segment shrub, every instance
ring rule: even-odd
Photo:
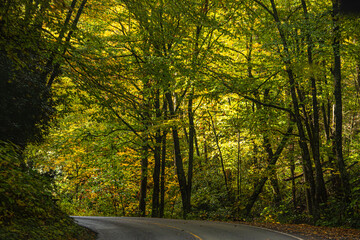
[[[22,161],[21,152],[15,145],[8,143],[0,142],[0,226],[0,239],[5,239],[9,240],[16,239],[40,239],[45,240],[50,239],[54,240],[77,239],[87,236],[83,239],[92,239],[83,228],[75,224],[73,220],[58,208],[52,196],[52,188],[49,179],[35,171],[26,168]]]

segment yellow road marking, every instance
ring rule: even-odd
[[[170,228],[171,228],[185,232],[191,235],[197,239],[199,240],[203,240],[202,238],[191,232],[177,227],[172,226],[159,223],[151,222],[144,220],[146,221],[139,220],[135,220],[131,219],[130,221],[141,222],[145,222],[147,223],[156,225],[165,227]],[[127,220],[129,220],[128,218]]]
[[[193,233],[180,228],[168,225],[161,224],[159,223],[148,222],[148,223],[157,225],[166,227],[171,228],[177,229],[178,230],[183,231],[193,236],[199,240],[203,240],[202,238]]]

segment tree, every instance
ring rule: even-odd
[[[63,56],[67,62],[64,81],[73,81],[74,86],[65,83],[64,88],[78,90],[86,110],[96,112],[87,123],[95,126],[78,129],[81,147],[72,150],[63,145],[60,152],[78,158],[77,165],[66,161],[59,161],[69,169],[65,174],[78,180],[61,182],[65,194],[69,194],[73,202],[79,201],[78,197],[91,199],[85,209],[110,214],[165,216],[189,216],[239,218],[255,216],[274,221],[287,217],[286,212],[300,218],[309,213],[308,221],[319,223],[327,219],[333,223],[348,218],[339,208],[340,196],[344,195],[348,204],[356,204],[354,198],[350,198],[357,188],[347,183],[357,184],[357,179],[358,113],[358,38],[355,23],[331,14],[334,7],[327,1],[316,2],[307,0],[292,1],[210,1],[206,0],[190,1],[154,0],[150,1],[126,0],[100,2],[93,1],[78,24],[78,29],[72,41],[67,42],[65,33],[49,56],[53,56],[51,71]],[[86,179],[92,174],[104,180],[90,181]],[[99,196],[95,190],[107,192],[103,198]],[[94,199],[101,200],[107,207],[102,208]],[[63,47],[70,43],[72,47],[63,52]],[[111,167],[114,171],[104,172],[105,166]],[[102,147],[95,147],[98,141],[104,142]],[[68,129],[75,129],[72,124],[65,124]],[[287,211],[277,212],[279,205]],[[94,138],[85,139],[86,132]],[[134,168],[126,168],[125,164],[132,164]],[[122,186],[129,183],[129,191]],[[67,113],[75,119],[80,116]],[[104,154],[99,160],[94,156]],[[54,139],[63,139],[55,134]]]
[[[64,25],[60,27],[59,35],[55,40],[51,34],[51,30],[56,32],[58,26],[53,21],[50,14],[56,14],[66,9],[65,5],[61,6],[47,1],[25,2],[21,2],[6,1],[1,4],[1,18],[0,27],[1,37],[0,41],[1,75],[2,79],[1,84],[1,111],[8,113],[1,116],[1,132],[2,140],[11,141],[23,147],[29,142],[40,141],[46,127],[51,118],[54,113],[54,109],[52,100],[51,87],[55,77],[59,75],[60,64],[62,60],[60,59],[68,48],[72,34],[76,27],[87,0],[82,1],[75,18],[70,28],[68,26],[77,1],[74,0],[71,5],[67,13]],[[62,14],[60,14],[57,20],[62,21]],[[66,33],[67,33],[65,42],[62,41]]]
[[[332,43],[334,58],[334,63],[332,72],[334,80],[334,89],[335,107],[334,111],[335,119],[335,132],[334,141],[336,156],[336,160],[338,169],[340,173],[341,182],[344,193],[345,202],[349,203],[351,198],[351,194],[350,185],[346,168],[343,157],[342,130],[343,126],[342,108],[342,90],[341,63],[340,42],[341,34],[339,18],[339,12],[340,2],[336,0],[333,3],[333,45]]]

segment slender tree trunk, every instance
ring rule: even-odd
[[[326,142],[328,145],[332,144],[331,150],[327,155],[327,160],[328,164],[332,169],[337,169],[335,158],[336,154],[335,144],[332,138],[333,138],[333,132],[331,126],[331,118],[332,120],[331,113],[331,103],[330,98],[327,93],[326,96],[327,102],[322,104],[321,106],[321,110],[323,118],[324,132],[325,132]],[[337,195],[341,195],[341,182],[340,178],[338,174],[334,174],[334,170],[331,171],[332,177],[330,178],[332,191],[333,190]],[[328,82],[325,75],[324,80],[325,78],[324,84],[327,86]]]
[[[162,134],[161,145],[161,164],[160,191],[160,202],[159,217],[162,218],[164,217],[165,199],[165,179],[166,171],[165,173],[166,167],[166,149],[167,143],[166,145],[167,137],[167,130],[165,129]],[[167,119],[167,102],[165,98],[163,101],[163,105],[164,119]]]
[[[198,144],[197,133],[196,129],[194,127],[194,139],[195,143],[194,141],[195,145],[196,153],[199,158],[201,156],[199,146]]]
[[[154,162],[153,181],[154,185],[153,189],[152,204],[152,217],[159,217],[159,207],[160,187],[161,155],[161,144],[162,140],[161,131],[162,130],[158,129],[155,134],[154,158]],[[154,105],[156,113],[156,120],[160,119],[161,115],[160,102],[160,93],[158,89],[157,89],[155,93],[155,101]]]
[[[318,205],[315,197],[316,189],[311,160],[309,149],[308,149],[306,137],[299,109],[298,97],[296,93],[296,84],[294,75],[293,70],[291,65],[290,54],[286,37],[283,31],[281,23],[274,0],[270,0],[273,12],[273,16],[276,23],[277,27],[284,49],[285,56],[283,59],[285,66],[285,70],[288,76],[290,88],[290,92],[294,111],[294,116],[296,124],[298,129],[299,137],[299,143],[302,153],[303,162],[305,179],[309,184],[310,189],[306,192],[309,193],[308,197],[313,204],[309,211],[314,217],[316,220],[319,217],[317,213]]]
[[[182,200],[183,210],[183,216],[186,220],[187,215],[190,211],[190,206],[188,205],[188,201],[187,182],[184,169],[183,166],[183,162],[181,153],[180,142],[177,126],[172,126],[172,133],[174,145],[175,162],[176,172],[180,189],[181,196]],[[175,117],[175,112],[174,105],[171,94],[169,91],[165,93],[171,118]]]
[[[160,202],[159,217],[162,218],[164,217],[165,198],[165,181],[166,157],[166,138],[167,132],[165,131],[163,131],[162,140],[161,159],[161,176],[160,181],[161,179],[160,188]]]
[[[295,210],[297,206],[296,196],[296,192],[295,175],[295,168],[294,151],[294,144],[291,144],[289,148],[290,154],[289,161],[290,159],[290,164],[291,180],[292,196],[293,206]]]
[[[323,175],[322,165],[320,159],[320,138],[319,115],[319,110],[317,96],[317,87],[315,78],[312,72],[310,78],[312,89],[312,100],[313,110],[312,137],[311,144],[313,157],[315,165],[316,179],[315,177],[316,183],[316,197],[318,202],[323,202],[323,203],[327,201],[327,194],[324,180]],[[311,69],[313,66],[313,52],[312,48],[313,44],[312,38],[310,32],[306,32],[307,45],[308,63]],[[309,19],[308,15],[307,6],[305,0],[301,0],[304,14],[307,24],[309,23]]]
[[[154,148],[154,162],[153,181],[154,185],[153,189],[152,204],[152,217],[159,217],[159,212],[160,204],[159,200],[160,196],[160,181],[161,161],[161,142],[162,138],[160,134],[160,130],[157,130],[155,138],[155,142],[156,146]]]
[[[349,203],[351,198],[351,191],[349,178],[346,170],[346,166],[343,158],[342,143],[342,109],[341,72],[341,62],[340,43],[341,35],[339,15],[340,0],[333,0],[333,22],[334,26],[333,30],[334,38],[332,48],[333,46],[334,62],[333,70],[334,86],[335,108],[334,114],[335,116],[335,134],[334,139],[336,154],[336,160],[338,169],[340,173],[340,177],[343,190],[344,194],[344,199],[346,203]]]
[[[323,103],[321,107],[321,108],[323,115],[323,119],[325,134],[327,140],[330,141],[331,139],[330,122],[330,105],[328,102],[327,106]]]
[[[204,141],[203,145],[204,143],[204,158],[205,164],[207,164],[209,159],[208,158],[208,148],[206,136],[205,131],[204,132],[203,140],[204,138],[203,142]]]
[[[240,133],[237,133],[238,137],[237,142],[237,196],[238,208],[237,210],[239,215],[240,205],[240,200],[242,192],[242,179],[241,168],[242,168],[240,152]]]
[[[146,215],[146,203],[147,189],[147,185],[148,165],[148,147],[149,146],[145,145],[143,147],[142,145],[142,150],[141,169],[141,180],[140,187],[139,206],[139,215],[143,217],[147,216]]]
[[[188,169],[187,190],[187,194],[188,200],[187,198],[188,203],[187,204],[189,207],[189,211],[191,211],[191,200],[192,182],[193,172],[194,152],[194,142],[195,134],[194,117],[193,106],[194,88],[192,87],[190,91],[188,103],[188,111],[189,131],[189,136],[188,147],[189,145],[188,154]]]

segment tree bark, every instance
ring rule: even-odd
[[[153,189],[152,204],[152,217],[159,217],[159,207],[160,187],[161,155],[161,144],[162,140],[161,131],[162,130],[158,129],[155,134],[154,158],[154,162],[153,181],[154,185]],[[159,90],[156,90],[155,97],[155,101],[154,105],[156,113],[156,119],[160,119],[161,115],[160,102],[160,94]]]
[[[190,91],[188,102],[188,111],[189,131],[189,136],[188,147],[189,145],[188,154],[188,170],[187,189],[188,195],[187,204],[189,207],[189,211],[191,211],[191,200],[192,182],[193,172],[194,152],[194,142],[195,134],[194,117],[193,106],[194,88],[192,87]]]
[[[315,196],[316,191],[311,159],[309,150],[307,145],[307,141],[299,109],[299,105],[298,98],[296,91],[296,84],[291,63],[290,53],[286,37],[283,31],[281,23],[274,0],[270,0],[273,12],[272,11],[272,16],[274,17],[284,50],[285,56],[283,60],[285,66],[285,70],[288,76],[289,81],[291,98],[294,111],[294,116],[296,124],[298,129],[299,137],[299,144],[302,152],[305,180],[309,183],[310,189],[305,192],[309,193],[308,197],[313,204],[310,206],[309,204],[309,213],[314,216],[316,220],[318,217],[317,211],[318,207]]]
[[[160,186],[160,202],[159,217],[162,218],[164,217],[165,197],[165,177],[166,171],[165,173],[166,165],[166,140],[167,132],[165,131],[163,131],[162,140],[161,159],[161,174],[160,181],[161,179]]]
[[[241,197],[242,191],[242,176],[241,171],[242,165],[240,153],[240,143],[241,137],[240,139],[240,134],[238,131],[237,136],[238,134],[237,139],[237,201],[239,202]],[[238,204],[238,212],[239,214],[239,210],[240,204]]]
[[[167,131],[166,129],[162,132],[161,145],[161,167],[160,186],[160,202],[159,217],[162,218],[164,217],[165,199],[165,189],[166,161],[166,149],[167,143],[166,145],[167,137]],[[164,97],[163,104],[164,119],[167,119],[167,102],[165,98]]]
[[[139,204],[139,214],[141,217],[145,217],[146,215],[146,204],[147,188],[147,184],[148,164],[148,147],[149,146],[145,145],[143,147],[142,145],[142,150],[141,169],[141,181],[140,185]]]
[[[337,165],[339,172],[344,195],[344,199],[346,203],[349,203],[351,198],[351,189],[348,174],[346,170],[346,166],[343,158],[342,135],[342,120],[343,122],[342,113],[342,96],[341,83],[342,79],[341,74],[341,60],[340,45],[341,35],[339,14],[340,0],[333,0],[333,30],[334,38],[332,46],[333,50],[334,58],[334,64],[332,72],[333,73],[334,83],[335,110],[334,112],[335,118],[335,132],[334,141],[336,153],[336,159]]]
[[[175,162],[176,172],[180,189],[181,197],[182,198],[183,214],[184,219],[186,219],[187,215],[190,211],[190,207],[188,204],[188,200],[187,183],[185,173],[183,166],[183,162],[181,153],[180,142],[177,126],[172,126],[172,132],[174,147]],[[168,90],[165,94],[167,101],[170,114],[170,118],[173,118],[175,116],[175,112],[174,105],[171,94]]]
[[[311,141],[312,153],[315,165],[316,195],[317,201],[324,203],[327,201],[327,194],[323,176],[322,165],[320,159],[320,138],[319,115],[319,110],[317,96],[317,87],[315,78],[312,72],[310,78],[312,89],[312,104],[313,110],[312,137]],[[313,66],[313,52],[312,48],[313,42],[311,35],[308,31],[306,34],[307,43],[307,47],[308,63],[311,69]],[[307,25],[309,22],[309,18],[308,14],[307,7],[305,0],[301,0],[305,19]]]
[[[291,180],[292,198],[293,206],[295,210],[297,206],[296,196],[296,192],[295,175],[295,168],[294,153],[293,155],[294,149],[294,144],[291,144],[289,148],[290,154],[290,164]]]

